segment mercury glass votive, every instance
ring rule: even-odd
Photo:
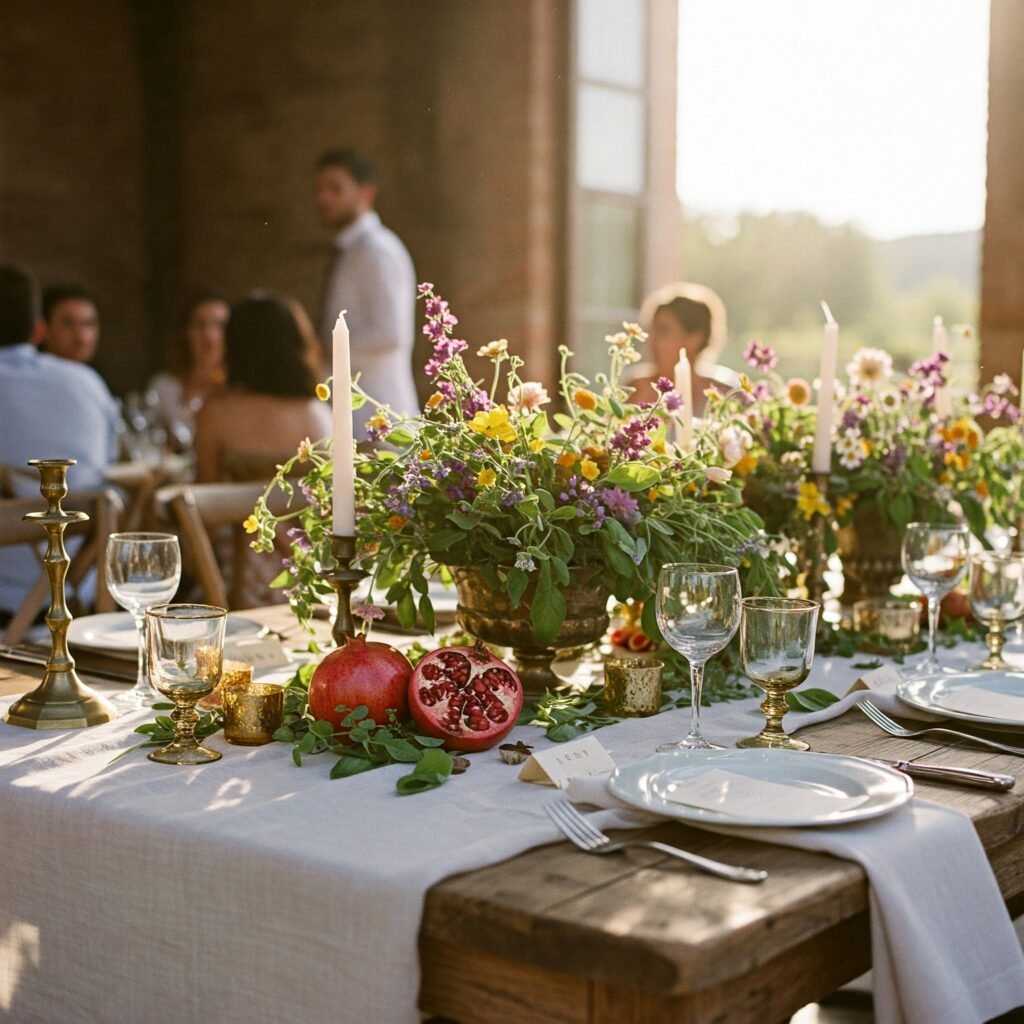
[[[910,653],[916,645],[920,636],[921,606],[917,601],[907,602],[889,598],[873,598],[855,602],[853,609],[857,648],[865,652],[887,655]]]
[[[246,686],[225,689],[222,694],[224,718],[224,737],[230,743],[238,745],[262,745],[272,741],[274,732],[281,726],[283,719],[283,686],[276,684],[257,683]]]
[[[229,659],[224,661],[220,681],[212,693],[198,702],[197,707],[203,710],[223,707],[223,693],[228,690],[237,689],[244,689],[252,685],[253,679],[253,666],[248,663]]]
[[[605,676],[604,689],[608,713],[617,717],[644,717],[656,714],[660,711],[663,663],[654,659],[627,658],[623,659],[610,659],[605,662]]]

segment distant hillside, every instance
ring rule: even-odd
[[[981,231],[975,230],[954,233],[913,236],[892,240],[874,240],[878,256],[878,264],[884,276],[896,292],[911,290],[936,278],[953,279],[972,294],[977,294],[980,284],[980,261]]]

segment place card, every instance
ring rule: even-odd
[[[963,686],[938,694],[932,698],[932,703],[937,707],[973,715],[1016,722],[1024,722],[1024,696],[1000,692],[982,687]]]
[[[850,692],[866,689],[883,693],[894,694],[897,686],[903,681],[903,677],[897,667],[892,665],[886,665],[863,674],[851,688]]]
[[[674,782],[665,787],[664,798],[675,803],[738,817],[772,818],[776,819],[822,817],[857,807],[868,799],[867,794],[849,796],[814,788],[805,784],[793,785],[755,778],[720,769],[712,769],[699,775]]]
[[[565,743],[531,755],[524,764],[518,776],[521,781],[555,786],[564,790],[573,779],[610,772],[616,767],[615,762],[595,736],[589,734],[580,739]]]
[[[279,638],[271,635],[259,637],[239,637],[224,642],[224,658],[244,662],[251,664],[256,672],[290,665],[290,659]]]

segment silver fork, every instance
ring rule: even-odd
[[[1024,757],[1024,748],[1009,745],[968,733],[937,726],[928,726],[918,729],[911,729],[901,726],[868,700],[863,700],[856,705],[873,722],[886,732],[894,736],[905,738],[913,738],[929,735],[943,735],[968,741],[983,747],[1018,756]]]
[[[649,848],[684,861],[705,872],[736,882],[757,883],[764,881],[768,876],[767,871],[728,865],[657,841],[637,839],[613,842],[602,832],[593,825],[566,800],[555,800],[544,805],[549,817],[568,839],[580,849],[589,853],[606,854],[632,847]]]

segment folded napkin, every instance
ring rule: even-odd
[[[970,819],[960,812],[917,798],[882,818],[839,826],[806,828],[754,828],[698,826],[710,830],[791,847],[824,852],[860,863],[869,877],[875,1013],[878,1024],[980,1024],[1024,1004],[1024,955],[984,852]],[[607,775],[571,781],[568,798],[602,808],[593,818],[601,828],[648,827],[656,818],[626,806],[607,790]]]

